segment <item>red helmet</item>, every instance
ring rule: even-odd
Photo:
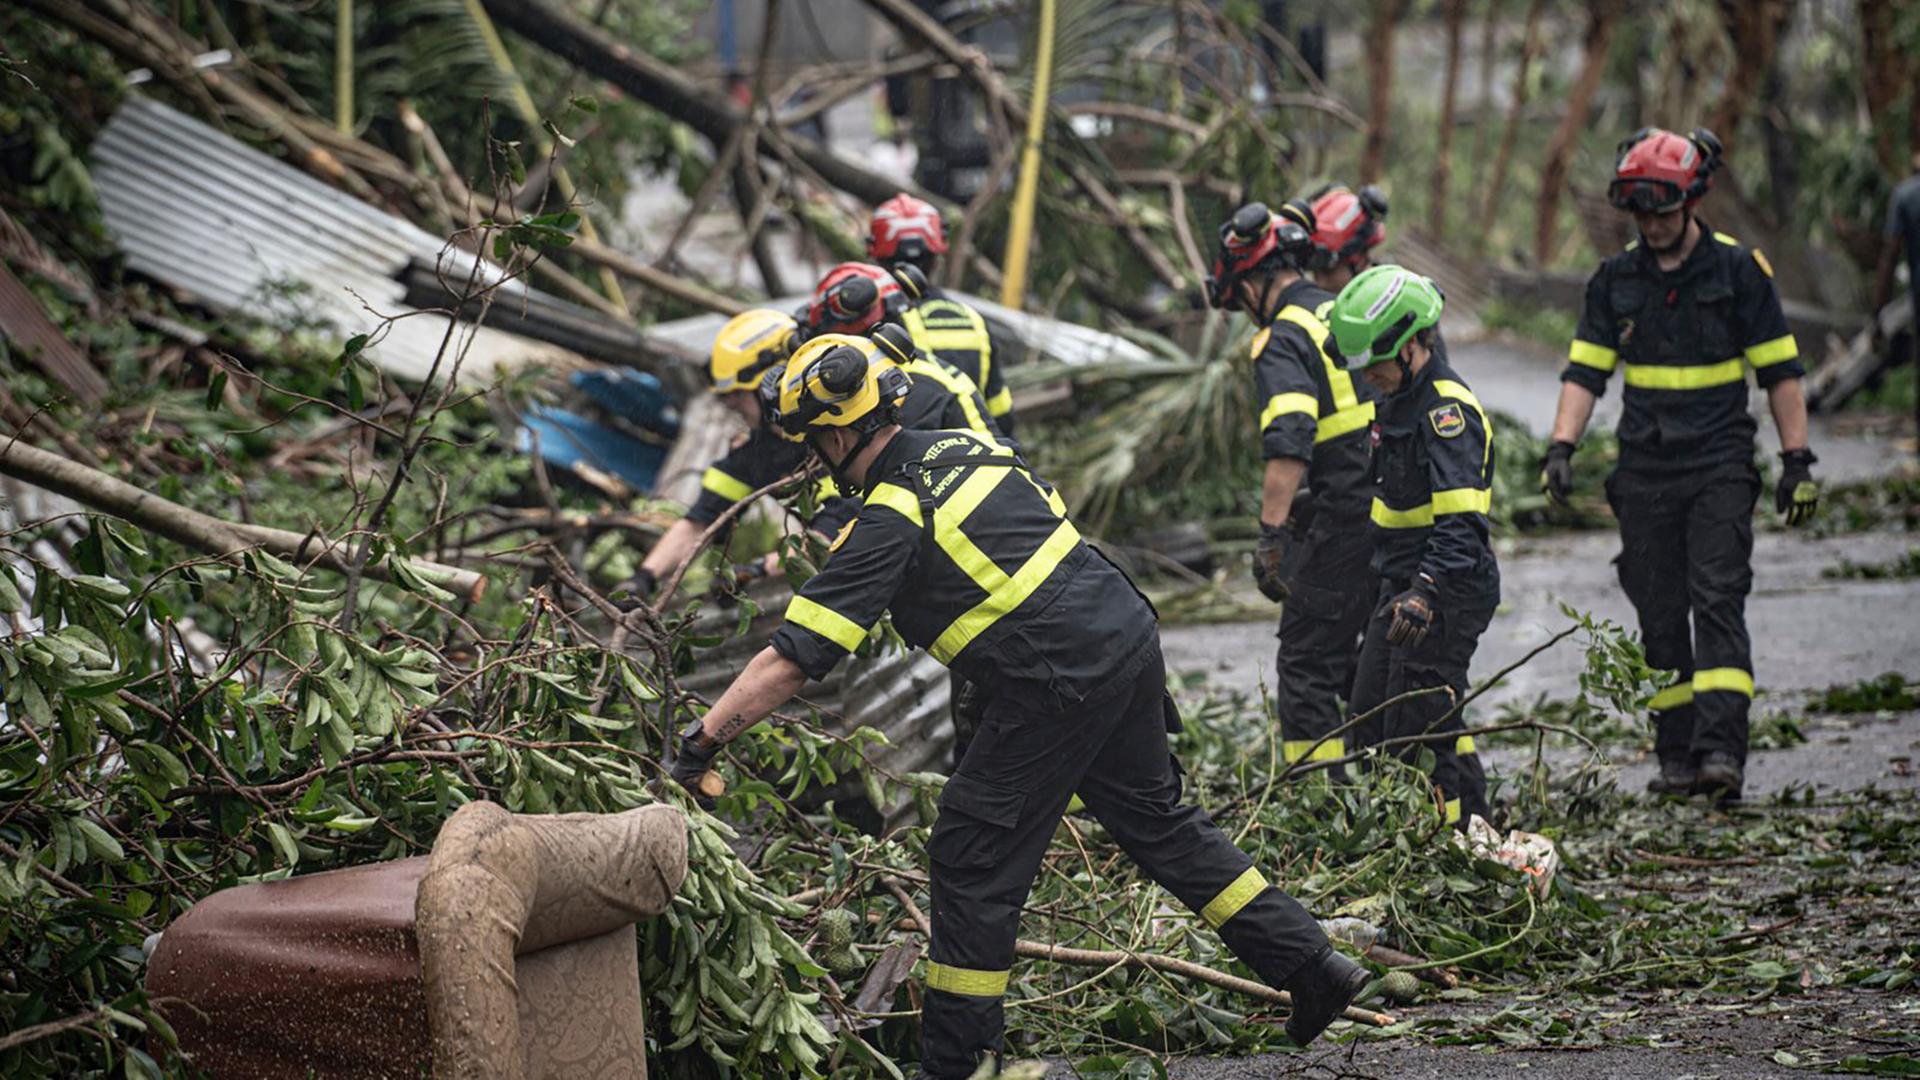
[[[946,232],[939,212],[933,205],[902,192],[882,204],[872,214],[866,245],[867,256],[877,262],[907,261],[920,262],[948,251]]]
[[[1285,203],[1277,212],[1258,202],[1243,205],[1220,229],[1220,248],[1205,284],[1209,305],[1224,310],[1236,310],[1241,306],[1236,287],[1240,281],[1283,268],[1300,268],[1311,251],[1315,212],[1304,200],[1296,199]]]
[[[1707,129],[1695,129],[1689,137],[1656,128],[1643,128],[1619,145],[1615,179],[1609,184],[1608,198],[1617,209],[1661,213],[1692,207],[1709,190],[1712,172],[1721,165],[1722,143]]]
[[[1313,269],[1327,269],[1343,263],[1352,264],[1355,270],[1364,269],[1366,252],[1385,241],[1384,220],[1389,212],[1386,196],[1376,187],[1367,184],[1357,193],[1337,184],[1325,190],[1314,199],[1312,206],[1316,227],[1312,238],[1315,248]]]
[[[810,336],[824,333],[863,334],[885,320],[896,319],[910,307],[914,298],[907,293],[898,277],[882,267],[866,263],[848,262],[834,267],[820,280],[804,319]]]

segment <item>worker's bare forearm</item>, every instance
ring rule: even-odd
[[[1781,450],[1788,451],[1802,449],[1809,445],[1808,411],[1804,391],[1803,381],[1799,378],[1789,378],[1775,384],[1768,391],[1770,409],[1779,435]]]
[[[1261,518],[1262,524],[1278,527],[1285,524],[1291,512],[1292,504],[1306,473],[1307,463],[1301,459],[1281,457],[1266,460],[1263,484]]]
[[[792,698],[806,682],[806,675],[798,665],[769,646],[756,655],[746,668],[722,694],[703,719],[703,729],[710,742],[723,745],[764,719]]]
[[[693,554],[704,531],[704,526],[683,518],[670,526],[644,558],[641,568],[663,578]]]
[[[1551,441],[1578,444],[1588,425],[1597,402],[1597,396],[1585,387],[1570,381],[1562,381],[1551,437]]]

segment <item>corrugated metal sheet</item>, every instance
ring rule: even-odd
[[[344,336],[373,331],[385,316],[397,316],[366,354],[394,375],[418,380],[426,375],[446,335],[447,319],[405,306],[405,285],[395,277],[415,258],[444,258],[449,276],[464,277],[474,259],[407,221],[372,207],[161,103],[134,93],[95,141],[93,176],[108,227],[134,270],[188,294],[211,308],[273,318],[316,320]],[[462,370],[463,378],[484,382],[496,369],[536,363],[564,369],[580,365],[571,351],[482,327],[466,327],[473,335]],[[509,303],[525,288],[515,281],[504,288],[495,303]],[[498,281],[499,269],[485,264],[482,271]]]

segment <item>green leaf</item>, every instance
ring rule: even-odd
[[[85,840],[87,846],[98,858],[111,863],[119,863],[124,861],[124,854],[121,844],[100,825],[87,818],[75,818],[73,823]]]
[[[228,376],[225,370],[221,369],[216,371],[209,380],[205,400],[205,408],[209,411],[217,411],[222,404],[224,391],[228,382]]]
[[[300,852],[289,830],[280,822],[268,822],[267,827],[272,843],[283,862],[290,867],[297,865],[300,857]]]

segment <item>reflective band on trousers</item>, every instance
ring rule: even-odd
[[[754,489],[742,481],[715,467],[708,467],[702,475],[701,486],[724,498],[737,502],[750,496]]]
[[[1444,804],[1444,815],[1445,823],[1450,825],[1458,823],[1461,819],[1462,813],[1461,799],[1455,798],[1447,800]]]
[[[1658,390],[1677,391],[1704,389],[1744,382],[1746,368],[1742,359],[1734,358],[1714,364],[1694,366],[1664,366],[1629,363],[1625,365],[1624,380],[1629,387]]]
[[[1650,700],[1648,706],[1650,711],[1667,711],[1691,704],[1694,698],[1694,689],[1690,681],[1667,687],[1656,693]]]
[[[1754,695],[1754,684],[1752,674],[1739,668],[1715,668],[1696,671],[1690,684],[1694,694],[1716,691],[1735,692],[1750,698]]]
[[[1323,742],[1317,739],[1291,740],[1284,740],[1282,744],[1282,752],[1285,763],[1292,764],[1302,760],[1315,761],[1323,761],[1334,760],[1345,756],[1344,741],[1339,738],[1330,738]]]
[[[926,986],[930,989],[957,995],[977,997],[1004,997],[1010,976],[1010,970],[988,971],[956,967],[930,961],[927,967]]]
[[[1216,929],[1225,924],[1268,887],[1268,882],[1256,867],[1250,867],[1204,906],[1200,913],[1204,921]]]
[[[1455,747],[1455,753],[1461,755],[1478,753],[1474,738],[1471,734],[1457,737]]]

